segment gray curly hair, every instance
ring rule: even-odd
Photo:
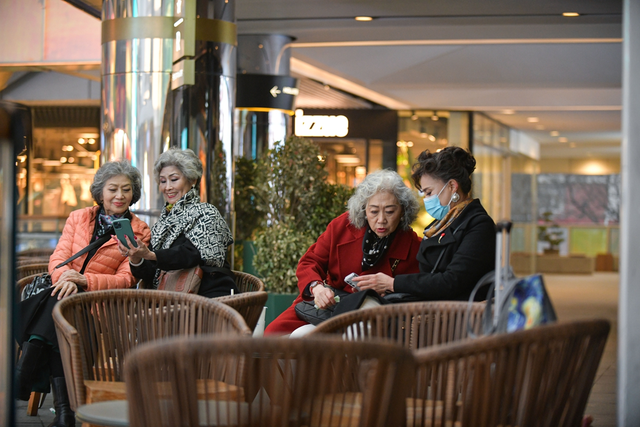
[[[370,198],[379,192],[384,191],[388,192],[394,195],[403,210],[403,215],[400,223],[400,227],[405,230],[409,229],[412,222],[416,219],[419,209],[419,205],[411,189],[407,187],[398,173],[390,170],[382,170],[371,173],[367,176],[362,183],[358,185],[353,195],[348,202],[349,220],[356,228],[363,228],[366,223],[366,207]]]
[[[156,182],[159,182],[159,176],[162,169],[168,166],[176,166],[188,181],[195,181],[197,187],[203,174],[203,167],[202,163],[193,150],[189,149],[170,148],[170,149],[162,153],[159,157],[154,166],[154,171]]]
[[[125,176],[131,182],[132,190],[132,198],[131,205],[135,204],[141,197],[141,175],[138,169],[133,166],[126,160],[106,162],[101,166],[95,174],[93,182],[90,187],[90,191],[95,202],[101,205],[103,202],[103,191],[107,181],[116,176]]]

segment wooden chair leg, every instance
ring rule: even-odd
[[[38,412],[38,409],[40,405],[42,396],[42,393],[36,392],[32,392],[29,399],[27,409],[27,415],[30,416],[37,416]]]

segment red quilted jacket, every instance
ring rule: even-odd
[[[95,220],[100,206],[95,206],[74,211],[68,217],[62,234],[54,252],[50,257],[48,270],[52,277],[53,285],[57,282],[63,272],[70,269],[80,271],[87,256],[86,254],[74,260],[70,263],[54,271],[54,267],[81,250],[89,244],[94,230]],[[136,281],[130,270],[128,259],[120,254],[115,240],[111,239],[99,248],[89,262],[84,273],[87,280],[87,291],[127,288],[132,287]],[[150,240],[150,230],[148,225],[132,214],[131,226],[137,238],[148,245]]]

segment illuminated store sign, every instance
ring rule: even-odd
[[[303,137],[345,137],[349,131],[349,121],[347,117],[343,115],[304,115],[303,110],[298,109],[295,113],[295,135]]]

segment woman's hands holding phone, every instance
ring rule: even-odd
[[[125,236],[129,248],[122,244],[122,243],[115,235],[114,238],[118,244],[118,248],[123,256],[128,257],[132,264],[138,264],[144,259],[155,261],[156,259],[155,253],[148,248],[144,243],[136,239],[137,248],[133,245],[128,236]]]

